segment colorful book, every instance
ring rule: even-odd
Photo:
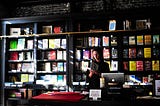
[[[159,44],[159,39],[160,41],[159,35],[153,35],[153,44]]]
[[[117,36],[111,35],[111,44],[112,46],[116,46],[117,44]]]
[[[143,48],[137,48],[137,58],[143,58],[144,54]]]
[[[113,48],[111,49],[112,51],[111,52],[112,58],[118,58],[118,52],[117,48]]]
[[[112,59],[111,64],[110,72],[111,71],[118,71],[118,61],[113,61]]]
[[[25,48],[25,38],[19,38],[18,41],[17,49],[22,50]]]
[[[52,34],[52,25],[47,25],[49,26],[42,26],[42,33],[48,34]]]
[[[90,50],[88,50],[84,49],[83,52],[83,59],[90,59],[91,54]]]
[[[49,39],[49,48],[54,49],[55,47],[55,39]]]
[[[129,61],[123,61],[123,69],[124,71],[128,71],[129,70],[128,65],[129,67],[128,62]]]
[[[143,67],[144,69],[143,65],[143,61],[136,61],[136,65],[137,71],[143,71],[144,70]]]
[[[57,62],[57,67],[59,72],[63,72],[64,70],[63,62]]]
[[[102,45],[105,46],[109,46],[109,37],[107,36],[103,36],[103,40]]]
[[[21,82],[29,82],[29,74],[21,74]]]
[[[56,50],[52,50],[48,52],[48,59],[51,60],[56,60],[57,55],[56,54]]]
[[[144,61],[144,70],[147,71],[151,71],[152,67],[152,62],[147,60],[148,61]]]
[[[109,31],[113,31],[116,30],[116,20],[109,20]]]
[[[136,58],[136,48],[129,48],[129,58]]]
[[[143,35],[137,35],[137,45],[143,45]]]
[[[103,55],[104,59],[109,59],[110,57],[110,49],[108,48],[103,48]]]
[[[152,71],[160,71],[159,69],[160,67],[159,68],[160,64],[159,66],[159,60],[152,60]]]
[[[19,59],[18,52],[10,52],[10,60],[18,60]]]
[[[52,64],[52,72],[57,72],[58,71],[57,62],[50,63]]]
[[[129,61],[129,71],[136,71],[136,61]]]
[[[13,40],[11,41],[10,42],[10,49],[17,49],[17,40]]]
[[[129,53],[129,51],[126,47],[126,49],[123,49],[123,58],[128,58],[129,56],[128,57]]]
[[[151,45],[152,41],[151,35],[144,35],[144,39],[145,45]]]
[[[129,45],[135,45],[136,43],[136,41],[135,36],[129,36]]]
[[[144,58],[151,58],[151,48],[144,48]]]

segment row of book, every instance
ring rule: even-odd
[[[85,60],[89,60],[93,58],[92,53],[92,49],[77,49],[76,52],[76,59],[79,60],[83,60],[81,59]],[[118,58],[118,52],[117,48],[111,47],[113,48],[105,48],[104,46],[103,51],[103,55],[104,59],[114,58]]]
[[[85,37],[77,38],[76,41],[76,46],[79,47],[83,47],[83,46],[87,47],[91,47],[104,46],[111,46],[109,45],[113,46],[117,46],[117,36],[113,35],[109,35],[111,36],[103,36],[102,38],[100,37],[99,37],[95,36],[97,37],[93,36]]]
[[[9,62],[9,71],[14,73],[15,72],[26,72],[33,73],[34,71],[34,65],[31,61],[31,64],[30,62],[26,63],[21,63],[17,62],[15,63],[11,62],[10,64]]]
[[[139,48],[133,47],[131,48],[127,48],[123,49],[123,58],[148,58],[155,57],[159,57],[160,56],[159,52],[160,54],[160,49],[156,47],[151,48],[149,47]]]
[[[155,60],[147,61],[149,60],[145,61],[140,60],[136,61],[131,60],[129,61],[123,61],[123,70],[126,71],[160,71],[160,65],[159,60]]]
[[[15,52],[10,52],[9,56],[11,57],[8,59],[13,60],[17,60],[21,61],[26,60],[33,60],[33,52],[31,51],[22,52],[18,52],[14,51]]]
[[[42,62],[38,63],[37,72],[38,73],[46,73],[49,72],[47,73],[58,72],[66,72],[66,62],[49,62],[41,63]]]
[[[47,49],[51,48],[49,49],[61,48],[66,49],[66,44],[67,46],[66,42],[67,43],[66,39],[60,39],[62,38],[57,39],[59,38],[53,39],[54,38],[50,39],[42,39],[40,40],[39,38],[38,43],[38,49]]]
[[[151,44],[155,45],[160,43],[160,38],[158,34],[152,35],[148,35],[150,34],[146,35],[137,35],[123,36],[123,44],[126,45],[153,45]]]
[[[10,49],[15,49],[19,50],[28,49],[33,49],[33,40],[29,39],[26,40],[25,38],[20,38],[16,40],[11,40],[10,43]]]
[[[79,61],[81,62],[76,62],[75,65],[76,70],[81,70],[82,72],[86,72],[90,67],[91,61]],[[118,61],[114,61],[113,60],[109,61],[104,61],[109,64],[110,71],[118,71]]]
[[[67,56],[66,51],[67,50],[50,50],[48,51],[38,51],[37,58],[39,60],[66,60],[66,54]]]

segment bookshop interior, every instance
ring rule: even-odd
[[[104,106],[112,106],[123,105],[127,106],[156,105],[154,106],[160,105],[160,16],[157,14],[160,9],[160,0],[0,0],[0,34],[0,62],[0,106],[78,106],[82,105],[87,106],[95,106],[99,105]]]

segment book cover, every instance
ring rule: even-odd
[[[159,66],[159,60],[152,60],[152,71],[160,71],[159,69],[160,67],[159,68],[160,64]]]
[[[112,58],[118,58],[118,52],[117,48],[113,48],[111,49],[112,51],[111,50]]]
[[[34,64],[32,63],[23,63],[22,66],[22,72],[34,72]]]
[[[151,48],[146,48],[148,47],[144,48],[144,58],[151,58]]]
[[[65,50],[61,51],[63,52],[63,58],[61,59],[66,60],[67,60],[67,54]]]
[[[63,66],[64,64],[63,71],[66,72],[67,70],[67,63],[65,61],[64,63]]]
[[[48,39],[42,39],[42,47],[43,49],[47,49],[48,47]]]
[[[113,61],[112,59],[111,64],[110,72],[111,71],[118,71],[118,61]]]
[[[59,72],[63,72],[64,70],[63,62],[57,62],[57,67]]]
[[[137,45],[143,45],[143,35],[137,35]]]
[[[22,50],[25,48],[25,38],[19,38],[18,41],[17,49]]]
[[[56,54],[56,50],[50,50],[52,51],[48,51],[48,59],[51,60],[56,60],[57,55]]]
[[[104,59],[109,59],[110,57],[110,49],[108,48],[103,48],[103,55]]]
[[[25,60],[33,60],[33,52],[25,52]]]
[[[10,35],[13,36],[17,36],[21,35],[21,28],[10,28]]]
[[[153,45],[152,52],[152,57],[157,58],[159,58],[160,54],[159,48],[158,48],[154,46]]]
[[[153,35],[153,44],[159,44],[159,35]]]
[[[64,76],[62,75],[57,75],[57,82],[61,82],[60,83],[64,82]]]
[[[47,25],[49,26],[42,26],[42,33],[48,34],[52,34],[52,25]]]
[[[151,35],[144,35],[144,39],[145,45],[151,45],[152,41]]]
[[[52,65],[52,72],[57,72],[58,71],[57,62],[53,62],[51,63]]]
[[[111,35],[111,45],[113,46],[117,46],[117,36]]]
[[[123,61],[123,69],[124,71],[128,71],[129,70],[128,65],[129,67],[128,62],[129,61]]]
[[[80,56],[82,56],[81,51],[83,50],[76,49],[76,58],[77,60],[81,60],[82,57]]]
[[[136,61],[129,61],[129,71],[136,71]]]
[[[87,61],[82,61],[81,64],[81,68],[82,72],[86,72],[89,66],[89,62]]]
[[[50,49],[54,49],[55,47],[55,39],[49,39],[49,47]]]
[[[109,46],[109,37],[107,36],[103,36],[102,40],[103,38],[102,46]]]
[[[18,60],[19,59],[18,52],[10,52],[10,60]]]
[[[123,36],[123,45],[128,45],[129,44],[128,39],[129,41],[128,36]]]
[[[21,82],[28,82],[29,80],[29,74],[21,74]]]
[[[147,19],[143,19],[145,20],[136,20],[136,29],[138,30],[147,29]]]
[[[129,58],[136,58],[136,48],[129,48]]]
[[[144,69],[143,65],[143,61],[136,61],[136,65],[137,71],[143,71],[143,67]]]
[[[63,50],[57,50],[57,60],[63,60]]]
[[[83,49],[83,59],[90,59],[91,54],[90,50]]]
[[[40,40],[39,38],[38,43],[38,49],[43,49],[43,43],[42,39]]]
[[[126,47],[126,49],[123,49],[123,58],[128,58],[129,56],[128,57],[129,53],[129,51]]]
[[[109,31],[113,31],[116,30],[116,20],[109,20]]]
[[[27,40],[27,49],[33,49],[33,40]]]
[[[143,58],[144,54],[143,48],[137,48],[137,58]]]
[[[62,28],[59,26],[55,26],[54,29],[54,33],[61,33],[62,32]]]
[[[11,40],[10,43],[10,49],[17,49],[17,43],[18,45],[17,40]]]
[[[46,62],[45,65],[45,72],[51,72],[51,63],[50,62]]]
[[[129,45],[135,45],[136,43],[136,41],[135,36],[129,36]]]
[[[145,71],[151,71],[152,67],[152,62],[147,60],[148,61],[144,61],[144,67]]]
[[[61,48],[66,49],[67,43],[66,39],[61,39]]]
[[[60,48],[61,46],[61,39],[56,39],[54,40],[55,46],[54,47],[56,48]]]

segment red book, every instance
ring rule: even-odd
[[[10,55],[10,60],[18,60],[18,52],[11,52]]]
[[[56,51],[54,50],[50,51],[49,50],[48,59],[51,60],[56,60]]]

